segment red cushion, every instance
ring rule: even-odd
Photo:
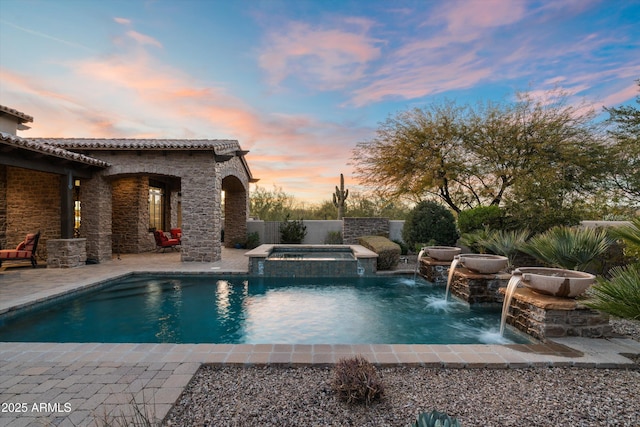
[[[31,258],[32,254],[32,251],[14,250],[0,250],[0,259],[27,259]]]
[[[162,242],[162,246],[173,246],[181,244],[179,243],[181,242],[177,239],[167,239]]]

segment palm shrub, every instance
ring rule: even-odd
[[[582,228],[562,226],[552,228],[541,234],[534,236],[526,243],[521,246],[521,250],[549,266],[575,270],[584,270],[598,257],[607,251],[612,241],[605,231],[592,228]]]
[[[626,243],[625,253],[635,258],[640,262],[640,216],[633,219],[630,225],[618,227],[610,229],[610,235],[615,238],[621,239]]]
[[[598,283],[590,288],[588,294],[588,300],[584,303],[589,307],[600,310],[615,316],[631,319],[640,320],[640,260],[636,258],[637,263],[624,266],[617,266],[611,269],[609,279],[598,278]],[[610,234],[615,237],[621,238],[632,252],[640,254],[640,216],[632,221],[631,225],[611,229]]]
[[[584,303],[589,307],[623,318],[640,320],[640,264],[631,264],[623,267],[619,266],[611,269],[611,279],[598,278],[598,283],[590,288],[588,294],[588,299]]]
[[[455,219],[451,211],[436,202],[428,201],[424,201],[417,204],[409,214],[405,222],[402,232],[402,236],[408,247],[413,248],[417,244],[431,242],[436,245],[441,245],[450,246],[455,244],[459,236],[456,228]]]
[[[530,233],[528,230],[500,230],[489,232],[487,236],[478,243],[495,254],[507,257],[509,261],[509,267],[513,268],[515,259],[521,249],[529,237]]]
[[[460,237],[460,244],[469,248],[472,252],[479,253],[483,254],[487,252],[487,248],[484,246],[484,242],[489,238],[492,232],[489,228],[485,227],[487,228],[476,230],[472,232],[463,233]]]

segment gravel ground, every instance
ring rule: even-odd
[[[413,421],[419,412],[435,409],[458,418],[463,426],[533,426],[557,423],[572,426],[640,426],[640,369],[624,370],[562,368],[498,369],[444,369],[395,367],[379,369],[385,389],[384,399],[368,407],[347,404],[339,400],[330,388],[331,368],[319,367],[284,368],[280,367],[235,367],[203,366],[196,374],[166,419],[167,424],[173,426],[379,426],[404,426]],[[614,332],[640,340],[640,322],[612,319]]]

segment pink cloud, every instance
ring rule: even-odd
[[[123,25],[131,25],[132,23],[133,22],[129,19],[120,17],[114,17],[113,20],[117,23]]]
[[[447,32],[459,40],[469,40],[476,36],[478,32],[493,28],[512,24],[519,21],[525,16],[526,10],[526,3],[522,1],[504,0],[485,0],[481,1],[455,1],[446,3],[442,10],[436,13],[434,18],[438,20],[443,19],[446,23]]]
[[[273,32],[267,36],[263,53],[259,56],[259,64],[268,74],[268,82],[275,87],[290,76],[298,79],[311,86],[326,90],[331,90],[341,88],[363,76],[369,62],[380,56],[380,49],[376,46],[379,42],[366,34],[372,24],[368,20],[352,18],[345,20],[344,24],[357,27],[355,31],[337,28],[327,29],[312,28],[309,24],[295,22],[288,25],[285,29]]]
[[[65,63],[68,73],[59,79],[54,76],[39,78],[3,73],[0,77],[12,87],[12,99],[21,99],[28,108],[21,108],[24,112],[35,117],[34,127],[23,135],[27,137],[68,137],[225,138],[238,139],[243,148],[251,150],[247,161],[262,185],[284,186],[298,197],[309,199],[322,196],[308,183],[350,172],[346,166],[351,153],[350,148],[370,134],[371,130],[324,122],[307,115],[259,111],[242,100],[215,86],[202,84],[184,72],[159,61],[145,50],[145,45],[133,46],[118,44],[119,51],[107,57],[96,57]]]
[[[138,43],[142,45],[150,45],[162,48],[163,46],[159,41],[152,37],[138,32],[131,30],[126,33],[128,37],[134,40]]]

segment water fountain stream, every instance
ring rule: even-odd
[[[445,301],[448,301],[448,297],[451,283],[454,275],[455,269],[460,261],[459,256],[455,256],[449,268],[447,284],[445,294]]]
[[[427,249],[423,247],[419,252],[417,258],[416,265],[414,273],[414,283],[416,283],[417,274],[419,270],[420,266],[420,261],[422,257],[426,250]]]
[[[503,336],[506,323],[506,320],[513,295],[518,286],[521,282],[522,276],[518,273],[514,273],[508,283],[506,288],[503,305],[501,318],[500,329],[500,335]]]

